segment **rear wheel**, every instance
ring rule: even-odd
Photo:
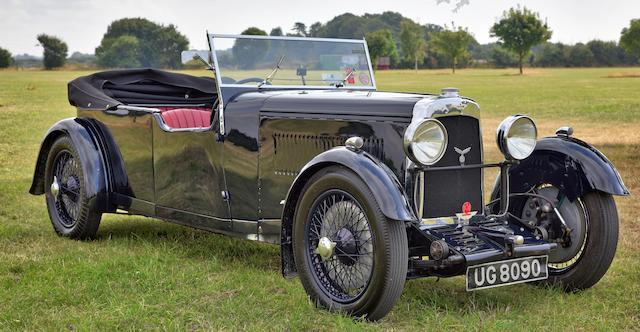
[[[588,288],[596,284],[604,275],[610,266],[615,255],[618,237],[618,217],[615,202],[610,194],[599,192],[591,192],[579,197],[573,202],[569,201],[561,190],[548,184],[536,187],[536,193],[545,197],[554,204],[561,216],[562,220],[552,211],[545,214],[544,210],[550,211],[548,206],[545,210],[544,204],[551,204],[547,201],[533,196],[519,203],[521,219],[536,223],[541,236],[545,237],[548,241],[557,243],[558,247],[549,256],[549,279],[543,283],[555,285],[569,291],[576,291]]]
[[[94,237],[100,224],[101,215],[91,208],[87,201],[84,185],[84,171],[73,143],[68,136],[61,136],[52,145],[48,155],[45,173],[45,194],[49,215],[54,229],[59,235],[76,239],[86,239]]]
[[[297,269],[303,285],[312,300],[320,306],[332,311],[345,312],[354,316],[363,316],[370,320],[376,320],[386,315],[392,308],[403,289],[407,271],[408,257],[407,237],[404,222],[387,220],[382,213],[379,206],[365,183],[354,173],[342,167],[330,167],[316,173],[309,181],[303,190],[296,211],[294,229],[294,252]]]

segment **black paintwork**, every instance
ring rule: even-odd
[[[67,135],[72,139],[82,167],[88,174],[84,174],[84,182],[83,186],[88,206],[99,212],[113,212],[108,201],[108,194],[110,190],[108,175],[110,171],[104,162],[102,154],[103,149],[100,145],[100,141],[95,139],[98,135],[95,127],[91,125],[90,121],[76,118],[77,119],[65,119],[60,121],[55,124],[48,130],[42,143],[36,164],[32,186],[29,191],[31,194],[38,195],[45,193],[45,172],[48,153],[51,146],[57,138],[63,135]]]
[[[482,187],[482,169],[466,169],[431,172],[425,172],[424,218],[431,218],[451,215],[451,212],[462,212],[462,205],[466,202],[470,202],[474,211],[482,211],[482,191],[477,189]],[[481,135],[480,130],[479,119],[468,116],[452,116],[450,117],[443,117],[439,119],[447,130],[449,141],[446,151],[442,159],[431,168],[435,168],[461,165],[460,160],[460,155],[454,150],[456,147],[462,150],[471,148],[465,155],[465,165],[477,165],[482,163],[482,152],[481,141],[477,138]]]
[[[100,72],[76,78],[68,84],[68,97],[71,105],[87,109],[100,110],[114,108],[119,105],[152,104],[164,103],[169,104],[201,104],[212,106],[217,94],[216,84],[214,79],[210,77],[198,77],[148,68],[113,70]]]
[[[327,88],[314,90],[230,88],[223,92],[225,135],[220,134],[217,120],[209,129],[178,131],[168,129],[156,111],[126,108],[78,109],[78,118],[63,120],[52,127],[45,137],[38,159],[31,194],[44,194],[44,168],[49,146],[58,135],[68,133],[79,151],[83,169],[91,171],[85,178],[88,196],[99,212],[114,212],[119,209],[212,231],[263,241],[282,244],[283,272],[287,275],[295,272],[291,247],[291,224],[301,189],[314,172],[325,166],[338,164],[353,170],[368,184],[383,213],[390,222],[407,222],[411,255],[428,255],[428,244],[443,237],[453,244],[458,236],[454,229],[428,230],[417,227],[422,218],[451,216],[460,211],[462,203],[470,201],[475,209],[482,212],[482,168],[482,150],[478,117],[462,113],[447,98],[438,100],[444,107],[426,115],[438,117],[448,130],[450,142],[443,159],[425,171],[424,213],[420,216],[414,194],[418,171],[410,167],[403,148],[403,135],[413,116],[417,101],[436,100],[436,96]],[[584,142],[570,138],[541,139],[533,156],[510,169],[511,192],[523,192],[530,184],[542,180],[567,189],[571,199],[590,189],[621,195],[629,193],[607,158]],[[550,251],[550,245],[531,240],[531,234],[523,234],[529,237],[527,246],[514,251],[507,250],[508,245],[487,241],[475,251],[464,253],[462,249],[441,267],[412,261],[410,276],[459,274],[464,264],[504,258],[505,253],[525,255]],[[353,136],[360,136],[365,144],[360,152],[346,148],[345,141]],[[460,155],[454,149],[472,147],[465,160],[467,167],[460,167]]]
[[[624,184],[619,174],[611,162],[602,153],[592,146],[578,139],[564,136],[558,136],[544,138],[538,141],[534,153],[528,158],[511,168],[509,175],[511,193],[519,193],[528,191],[534,185],[545,183],[552,183],[556,188],[561,188],[568,198],[572,201],[590,191],[600,191],[614,195],[629,195],[629,191]],[[499,196],[499,190],[496,184],[492,193],[492,199]]]

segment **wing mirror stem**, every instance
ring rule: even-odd
[[[195,53],[193,57],[194,60],[198,60],[202,62],[207,68],[207,70],[210,70],[215,72],[214,67],[199,54],[197,53]]]

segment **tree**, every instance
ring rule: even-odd
[[[232,48],[233,57],[237,65],[242,69],[253,69],[255,66],[257,61],[263,57],[268,52],[270,45],[268,40],[256,40],[236,39],[236,40]],[[266,32],[256,27],[250,27],[240,33],[243,35],[254,35],[267,36]]]
[[[401,26],[400,39],[401,49],[405,57],[406,58],[414,63],[414,68],[417,72],[418,67],[418,63],[423,61],[425,54],[425,42],[423,34],[423,27],[410,21],[402,21]]]
[[[273,28],[269,34],[271,36],[283,36],[283,32],[281,27],[275,27],[277,28]]]
[[[318,37],[320,33],[320,31],[322,27],[322,23],[318,22],[315,22],[309,27],[308,34],[309,37]]]
[[[594,56],[589,47],[582,43],[579,43],[574,45],[567,48],[567,53],[565,57],[567,61],[567,65],[571,67],[588,67],[593,66],[595,61]]]
[[[292,30],[296,33],[293,35],[297,36],[306,37],[307,35],[307,28],[305,24],[301,22],[295,22],[293,27]]]
[[[0,47],[0,68],[5,68],[9,67],[12,63],[12,58],[11,53],[7,50],[5,49]]]
[[[510,52],[506,50],[502,47],[494,44],[491,50],[489,55],[490,57],[490,61],[495,67],[500,68],[505,68],[514,66],[518,64],[518,59]]]
[[[141,50],[138,38],[128,35],[123,35],[113,40],[109,48],[107,48],[99,59],[98,64],[103,67],[116,68],[131,68],[140,67]]]
[[[367,33],[365,38],[368,46],[369,53],[375,67],[377,67],[377,62],[380,57],[397,57],[397,50],[396,45],[393,39],[391,31],[387,29],[381,29],[373,32]]]
[[[635,56],[640,57],[640,19],[634,19],[630,21],[630,26],[623,29],[621,33],[620,44],[627,52]]]
[[[619,50],[616,42],[611,41],[591,40],[586,45],[590,50],[593,55],[595,65],[600,66],[614,66],[622,64],[624,60],[620,56]]]
[[[96,48],[95,53],[100,64],[117,63],[131,65],[138,63],[137,66],[167,68],[179,68],[181,65],[181,51],[188,49],[189,43],[188,39],[178,31],[174,25],[160,25],[143,18],[125,18],[111,22],[103,37],[100,45]],[[136,52],[129,52],[129,55],[133,53],[137,54],[137,61],[122,61],[106,57],[119,57],[118,53],[109,49],[115,46],[120,47],[126,43],[130,44],[133,43],[133,39],[119,39],[123,36],[129,36],[137,39],[139,50]]]
[[[475,41],[472,35],[465,29],[452,25],[452,29],[445,28],[445,30],[433,34],[431,41],[433,48],[444,55],[450,60],[452,71],[455,74],[456,67],[461,60],[469,55],[468,49],[471,43]]]
[[[543,43],[539,51],[535,53],[536,55],[533,63],[537,66],[546,67],[557,67],[566,66],[565,51],[566,46],[561,43]]]
[[[44,34],[37,35],[37,39],[44,50],[43,53],[44,58],[43,62],[45,69],[49,70],[50,69],[61,67],[65,64],[68,48],[66,43],[59,38],[52,36]]]
[[[517,54],[520,74],[523,74],[523,61],[525,57],[530,51],[533,46],[545,42],[551,38],[552,32],[547,25],[540,20],[538,14],[529,10],[525,7],[516,9],[512,8],[504,12],[502,18],[492,26],[490,31],[492,37],[498,37],[501,44],[506,48]]]
[[[241,35],[257,35],[266,36],[267,34],[265,31],[260,29],[256,27],[250,27],[241,32]],[[281,28],[280,31],[282,31]]]

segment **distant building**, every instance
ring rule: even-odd
[[[379,59],[378,57],[377,68],[379,70],[386,70],[390,69],[391,62],[390,57],[380,57]]]

